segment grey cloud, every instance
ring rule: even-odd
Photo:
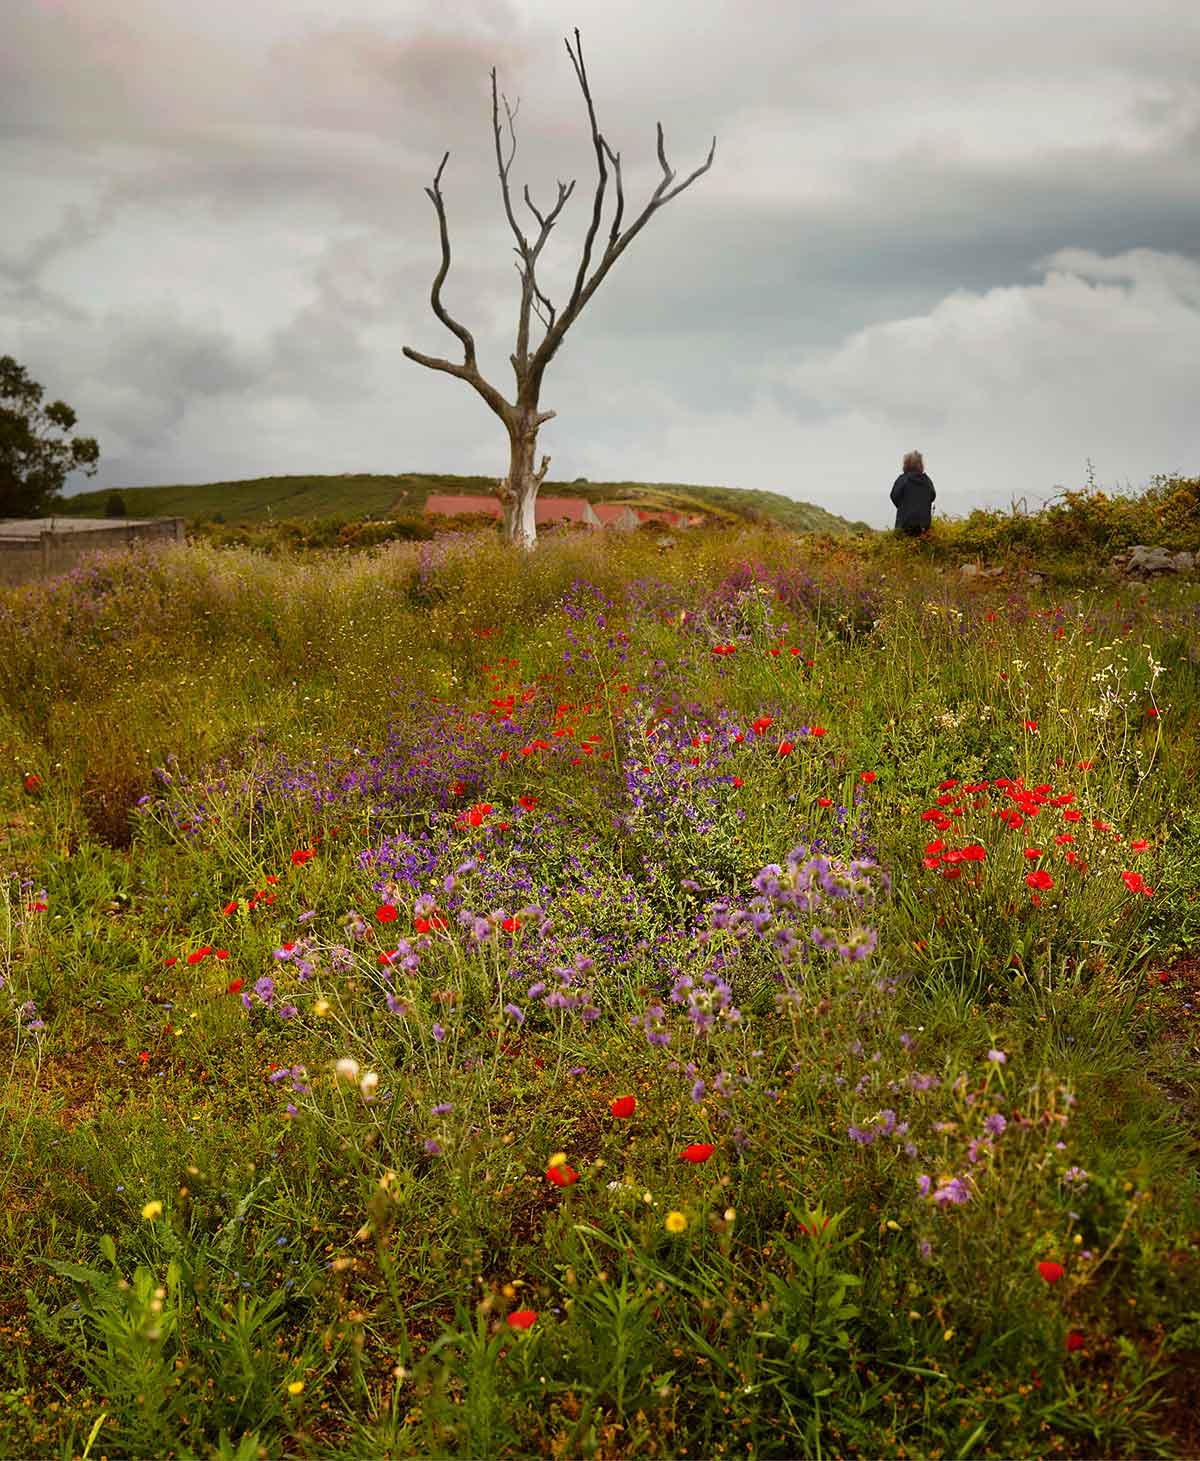
[[[357,0],[330,13],[318,0],[245,5],[207,0],[202,14],[178,0],[7,0],[12,38],[0,57],[0,168],[64,179],[60,214],[36,235],[0,246],[0,324],[49,365],[60,359],[112,431],[122,470],[179,477],[173,459],[203,478],[206,461],[271,462],[272,451],[338,459],[353,449],[451,470],[496,459],[496,423],[463,385],[402,359],[400,345],[457,358],[458,345],[429,312],[429,287],[439,259],[435,215],[424,190],[448,148],[444,187],[454,255],[445,302],[475,333],[488,376],[507,390],[518,291],[491,146],[489,68],[519,110],[514,185],[548,207],[558,176],[578,183],[545,257],[543,282],[560,304],[571,287],[595,182],[586,115],[562,35],[580,25],[601,129],[623,157],[628,222],[658,182],[654,126],[662,118],[670,161],[682,177],[719,137],[714,169],[653,218],[588,306],[547,376],[546,402],[562,413],[548,430],[558,466],[649,453],[661,478],[691,470],[758,471],[771,486],[790,471],[789,432],[812,459],[839,463],[873,383],[845,367],[847,341],[890,322],[945,317],[944,300],[1009,287],[1034,300],[1046,259],[1069,278],[1125,287],[1102,269],[1141,269],[1139,300],[1185,289],[1200,237],[1200,13],[1186,0],[1149,0],[1136,14],[1114,0],[1072,0],[1036,15],[930,0],[901,14],[886,0],[851,0],[831,12],[777,5],[762,24],[725,0],[696,0],[687,13],[637,0],[580,0],[570,18],[538,0],[476,0],[449,8],[429,0]],[[140,309],[136,244],[145,221],[209,240],[212,277],[191,315]],[[221,270],[236,271],[245,231],[321,242],[301,288],[265,279],[263,309],[213,326]],[[905,402],[909,423],[947,432],[964,403],[954,382]],[[838,361],[844,400],[796,390],[789,368]],[[1057,462],[1039,402],[1008,399]],[[891,456],[892,419],[859,427],[857,440]],[[828,478],[842,494],[860,490],[839,464]],[[129,240],[129,272],[114,263],[117,240]],[[110,302],[113,319],[93,321],[96,300]],[[87,282],[88,262],[102,258],[105,276]],[[1163,449],[1187,440],[1170,426]]]

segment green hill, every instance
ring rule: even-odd
[[[391,475],[361,474],[274,477],[204,484],[108,488],[72,496],[59,509],[60,515],[103,516],[111,493],[118,490],[130,517],[180,516],[192,523],[219,520],[230,524],[270,521],[310,521],[334,518],[350,521],[420,515],[430,492],[490,494],[494,489],[495,478],[423,473],[406,473]],[[772,492],[683,484],[575,481],[545,481],[542,494],[584,497],[591,501],[624,501],[643,508],[665,508],[703,512],[719,520],[769,520],[793,531],[844,534],[864,528],[816,506]]]

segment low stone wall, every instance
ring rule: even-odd
[[[99,551],[120,550],[140,541],[186,541],[185,520],[181,518],[105,522],[96,526],[72,525],[70,519],[55,519],[53,529],[34,530],[36,523],[22,523],[6,533],[4,523],[0,523],[0,586],[12,586],[68,572],[86,555]]]

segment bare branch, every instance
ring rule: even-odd
[[[531,263],[529,273],[533,296],[532,305],[540,321],[547,330],[552,327],[556,311],[555,307],[540,289],[536,282]],[[524,286],[526,276],[519,263],[514,263]],[[519,370],[518,358],[515,353],[510,359],[515,371]],[[548,313],[544,314],[539,306],[544,306]]]
[[[620,227],[624,204],[619,155],[613,152],[599,131],[583,58],[578,28],[574,31],[576,48],[573,52],[569,39],[565,42],[585,99],[597,160],[599,176],[592,217],[573,291],[562,313],[548,330],[533,359],[525,387],[532,399],[536,400],[544,370],[570,327],[615,262],[657,209],[674,198],[711,167],[715,154],[715,135],[706,161],[675,187],[671,187],[676,175],[667,161],[661,122],[656,124],[657,153],[663,176],[650,199],[634,222],[621,234]],[[617,190],[617,210],[603,255],[590,279],[585,279],[595,235],[599,225],[607,176],[604,159],[606,155],[612,161]]]
[[[623,186],[620,168],[620,153],[614,153],[605,140],[603,145],[613,166],[617,197],[615,214],[612,224],[609,237],[609,248],[613,245],[618,236],[624,208]]]
[[[564,313],[564,318],[570,314],[582,291],[594,241],[601,220],[607,176],[604,158],[604,145],[598,129],[593,103],[586,75],[579,29],[574,28],[577,54],[571,51],[569,40],[564,40],[584,95],[588,113],[599,177],[593,204],[593,212],[573,290]]]
[[[480,375],[473,361],[461,364],[435,357],[428,356],[404,345],[401,352],[405,357],[430,369],[452,374],[470,384],[507,426],[513,414],[513,408],[495,388]]]
[[[517,222],[513,211],[508,181],[508,173],[515,155],[516,145],[514,122],[515,114],[504,100],[512,146],[507,162],[503,159],[501,131],[497,95],[495,67],[491,72],[493,112],[493,125],[496,155],[506,215],[523,255],[528,249],[528,243]]]
[[[537,220],[544,233],[547,227],[546,220],[533,203],[530,194],[528,184],[524,186],[524,200],[529,208]]]
[[[492,409],[508,425],[514,410],[500,393],[482,377],[477,368],[475,343],[471,332],[453,318],[441,303],[440,291],[450,267],[451,258],[447,219],[440,188],[440,179],[449,156],[447,150],[435,175],[433,187],[425,189],[434,204],[438,219],[441,250],[441,264],[431,289],[431,306],[437,318],[460,339],[464,348],[464,361],[460,364],[423,354],[405,346],[401,351],[406,357],[427,368],[452,374],[470,384]]]
[[[659,161],[668,183],[673,180],[674,174],[667,163],[665,155],[663,127],[660,121],[656,124],[657,134],[657,152]]]
[[[449,156],[448,150],[444,155],[435,176],[433,187],[425,190],[435,207],[438,220],[441,249],[441,264],[431,289],[431,306],[435,315],[463,343],[466,366],[473,369],[475,364],[475,344],[471,332],[451,317],[442,304],[440,294],[442,285],[449,271],[451,259],[447,220],[440,188],[440,179]]]

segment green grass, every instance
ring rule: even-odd
[[[927,545],[807,538],[751,527],[682,535],[665,554],[650,535],[565,537],[518,558],[488,535],[297,558],[198,544],[116,554],[59,582],[0,593],[0,1073],[4,1240],[0,1260],[0,1454],[39,1456],[1177,1456],[1196,1449],[1188,1386],[1200,1334],[1195,1161],[1200,851],[1200,595],[1188,583],[1032,589],[1020,580],[962,588]],[[821,848],[843,879],[810,914],[771,913],[873,951],[862,962],[814,950],[802,969],[712,917],[800,843]],[[560,1152],[579,1180],[559,1186],[546,1175]],[[1032,803],[981,782],[1044,787]]]

